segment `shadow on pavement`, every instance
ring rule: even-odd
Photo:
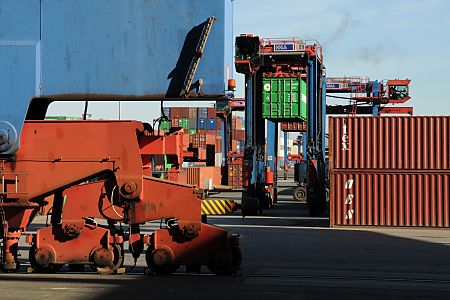
[[[450,248],[446,245],[415,240],[417,236],[423,235],[420,230],[408,231],[412,238],[397,237],[377,232],[358,230],[298,229],[277,229],[239,228],[238,232],[245,236],[245,241],[242,246],[244,256],[242,276],[187,275],[179,274],[167,276],[126,275],[118,276],[84,275],[72,274],[56,274],[39,276],[22,274],[0,274],[0,286],[2,290],[24,287],[36,297],[45,295],[59,298],[72,291],[76,294],[72,299],[88,298],[93,299],[128,299],[138,297],[173,299],[177,298],[222,299],[302,299],[386,299],[421,299],[446,298],[450,289]],[[447,236],[447,231],[438,231],[435,235]],[[66,292],[62,287],[70,287]]]

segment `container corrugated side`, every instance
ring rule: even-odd
[[[296,132],[302,132],[307,130],[306,123],[307,122],[281,122],[280,124],[280,128],[282,131],[291,132],[289,131]]]
[[[376,170],[359,171],[351,170],[331,172],[330,193],[330,226],[367,226],[434,227],[450,227],[450,171],[437,171],[433,170],[421,171],[413,171],[401,170],[389,173]]]
[[[450,116],[390,116],[388,117],[330,117],[329,122],[330,133],[329,144],[332,150],[329,169],[450,169]]]
[[[263,118],[270,119],[297,119],[306,120],[306,84],[302,79],[297,77],[290,78],[266,77],[262,79],[263,90],[262,95],[263,109],[262,114]]]

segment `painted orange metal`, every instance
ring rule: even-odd
[[[23,127],[20,149],[14,162],[5,164],[5,173],[13,174],[18,173],[20,178],[17,194],[13,184],[5,186],[9,197],[18,199],[17,203],[28,203],[28,200],[51,194],[56,190],[103,172],[113,172],[120,170],[121,175],[117,183],[121,187],[130,182],[136,183],[136,189],[131,193],[122,195],[126,198],[136,198],[140,192],[140,183],[142,176],[142,164],[136,132],[143,131],[142,123],[130,121],[72,121],[68,122],[60,121],[26,121]],[[110,142],[117,139],[121,142]]]
[[[35,237],[26,239],[33,242],[34,251],[31,255],[32,266],[36,264],[43,268],[66,263],[93,263],[99,268],[115,272],[120,265],[120,261],[115,253],[119,253],[125,236],[112,235],[112,230],[96,225],[94,218],[112,221],[121,221],[130,224],[130,241],[133,256],[138,257],[143,250],[143,235],[139,235],[139,224],[154,220],[176,220],[177,226],[166,231],[165,249],[173,253],[175,262],[189,264],[195,262],[206,264],[217,254],[213,249],[229,250],[229,240],[221,238],[229,233],[219,228],[212,229],[201,222],[201,202],[194,187],[143,175],[149,161],[145,158],[153,154],[165,154],[175,156],[181,161],[186,143],[182,134],[163,136],[151,136],[144,132],[143,123],[130,121],[31,121],[24,124],[20,149],[13,161],[1,161],[3,179],[0,188],[4,202],[0,204],[5,212],[8,227],[3,234],[7,239],[3,270],[15,270],[17,258],[17,243],[23,230],[30,221],[32,211],[46,204],[42,199],[54,193],[51,226],[39,229]],[[191,247],[205,246],[203,250]],[[95,182],[79,184],[93,179]],[[159,240],[153,239],[155,248]]]
[[[191,186],[152,177],[143,176],[143,187],[139,202],[130,202],[130,209],[126,211],[125,218],[132,224],[138,224],[153,220],[173,218],[178,218],[179,227],[182,228],[187,225],[192,225],[198,230],[200,229],[201,217],[201,201],[198,195]]]
[[[86,212],[89,212],[89,217],[92,218],[107,219],[121,222],[125,222],[124,217],[125,213],[123,207],[113,203],[117,202],[121,199],[116,185],[107,189],[105,181],[96,181],[98,182],[85,183],[73,186],[67,189],[62,193],[64,198],[64,212],[62,218],[64,223],[82,221],[84,216],[86,218]]]

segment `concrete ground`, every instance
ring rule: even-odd
[[[129,252],[125,264],[128,270],[125,275],[96,275],[86,268],[84,273],[69,273],[65,267],[59,274],[25,274],[28,246],[20,244],[23,263],[19,274],[0,274],[0,299],[40,299],[44,298],[63,299],[129,299],[136,297],[173,299],[177,298],[220,299],[428,299],[448,299],[450,294],[450,234],[449,230],[356,228],[328,229],[328,218],[309,218],[306,205],[292,200],[293,183],[290,177],[287,181],[279,180],[279,202],[273,209],[265,211],[263,216],[241,218],[239,211],[229,216],[208,218],[210,222],[226,228],[243,236],[242,250],[243,254],[242,274],[237,276],[214,276],[204,267],[201,274],[190,275],[181,272],[168,276],[153,276],[143,275],[145,260],[142,255],[133,270]],[[210,196],[240,198],[239,192]],[[149,224],[144,230],[150,231],[156,226]],[[41,218],[40,223],[30,229],[34,230],[45,221]]]

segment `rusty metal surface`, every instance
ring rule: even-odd
[[[302,132],[307,130],[306,123],[307,122],[298,121],[300,122],[281,122],[280,125],[280,129],[285,132]]]
[[[350,225],[375,226],[450,227],[450,116],[430,117],[419,116],[413,117],[396,117],[330,117],[330,124],[330,222],[331,226]]]
[[[344,226],[348,225],[365,226],[402,226],[425,227],[450,227],[450,171],[409,171],[401,170],[389,173],[374,170],[365,172],[348,170],[344,172],[336,172],[331,174],[330,205],[330,226]]]
[[[329,121],[330,135],[329,139],[330,155],[330,169],[450,169],[450,116],[429,117],[425,116],[404,117],[396,116],[388,117],[330,117]]]
[[[181,171],[186,172],[186,176],[187,184],[191,185],[196,186],[202,189],[210,189],[209,184],[206,184],[205,179],[212,179],[212,186],[221,184],[221,178],[220,174],[221,170],[220,167],[210,166],[206,166],[204,167],[191,167],[185,168]]]

